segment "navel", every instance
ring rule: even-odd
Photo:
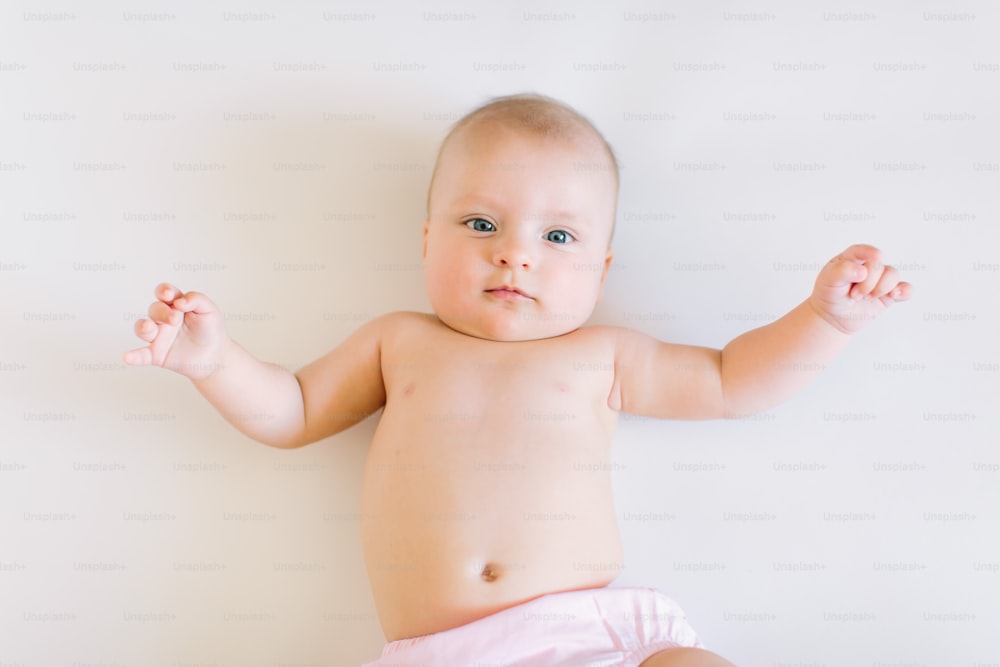
[[[499,566],[493,563],[485,563],[481,572],[481,579],[487,582],[492,582],[498,579],[500,572]]]

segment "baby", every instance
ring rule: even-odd
[[[522,95],[496,99],[458,121],[441,145],[430,186],[422,252],[432,313],[388,313],[363,325],[330,352],[295,373],[256,359],[226,335],[223,316],[208,296],[161,283],[147,318],[136,322],[135,334],[149,345],[124,353],[126,364],[161,366],[182,374],[242,433],[269,446],[292,449],[332,436],[383,408],[364,471],[360,521],[366,565],[382,629],[389,642],[374,665],[732,665],[704,648],[678,605],[651,588],[610,587],[623,559],[609,471],[611,439],[619,412],[668,419],[711,419],[743,416],[770,408],[802,388],[868,321],[912,291],[872,246],[853,245],[823,267],[808,298],[784,317],[735,338],[721,350],[662,342],[637,331],[613,326],[584,326],[601,295],[611,262],[618,182],[616,158],[601,134],[579,113],[547,97]]]

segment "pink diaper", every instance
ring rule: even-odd
[[[652,588],[636,587],[605,587],[548,594],[467,624],[439,633],[391,642],[384,647],[381,657],[362,667],[634,667],[659,650],[677,647],[703,647],[682,610],[674,601]]]

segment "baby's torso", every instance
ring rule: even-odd
[[[549,592],[606,585],[621,569],[622,551],[610,484],[609,450],[617,413],[607,406],[614,378],[614,330],[587,327],[557,338],[515,343],[480,340],[454,332],[429,315],[407,314],[382,341],[381,356],[387,402],[368,455],[362,494],[362,535],[369,575],[383,628],[390,641],[449,629]]]

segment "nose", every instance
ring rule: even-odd
[[[526,243],[513,238],[506,238],[508,239],[498,240],[496,244],[493,248],[493,263],[498,266],[514,267],[525,270],[529,270],[534,266],[535,262]]]
[[[515,267],[526,270],[533,268],[534,262],[529,243],[512,235],[505,238],[498,239],[493,250],[493,264],[500,266]]]

